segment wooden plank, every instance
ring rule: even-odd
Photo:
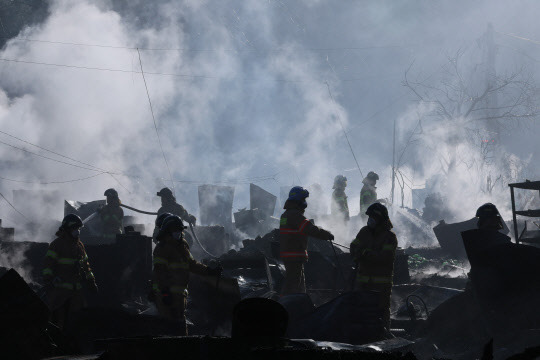
[[[540,190],[540,181],[525,181],[527,182],[507,184],[509,187],[514,188],[524,189],[531,190]]]
[[[514,228],[515,238],[516,243],[519,243],[518,231],[516,215],[515,200],[514,191],[514,187],[510,186],[511,192],[511,203],[512,207],[513,223]]]
[[[540,209],[536,209],[538,210],[525,210],[515,211],[515,214],[518,215],[530,217],[540,217]]]

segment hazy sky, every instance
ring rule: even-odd
[[[2,177],[32,182],[63,181],[98,175],[86,180],[61,184],[43,185],[0,181],[1,192],[11,200],[11,189],[58,189],[65,198],[86,201],[102,198],[104,189],[115,186],[124,202],[146,209],[157,208],[155,193],[169,178],[154,128],[137,52],[138,46],[158,129],[174,180],[195,182],[174,184],[178,199],[192,212],[198,213],[197,184],[230,180],[237,183],[234,209],[249,206],[249,180],[255,180],[258,185],[278,195],[280,186],[321,184],[329,196],[334,176],[341,173],[349,178],[349,201],[353,214],[358,212],[358,195],[362,181],[339,122],[345,127],[364,176],[370,169],[380,174],[379,197],[390,196],[393,121],[398,120],[397,152],[401,151],[424,106],[401,84],[406,70],[412,65],[410,75],[435,82],[448,57],[461,49],[467,72],[482,60],[479,44],[489,22],[493,23],[497,48],[495,67],[499,75],[526,66],[535,84],[539,77],[540,25],[536,19],[540,6],[536,1],[356,1],[287,1],[283,0],[199,1],[55,1],[51,2],[50,15],[41,25],[25,29],[3,49],[0,58],[34,63],[0,62],[0,130],[82,162],[74,162],[0,134],[0,141],[52,158],[81,166],[75,167],[41,158],[1,144]],[[529,121],[514,131],[502,133],[498,152],[523,159],[528,174],[537,174],[538,124]],[[446,146],[444,130],[406,151],[403,168],[413,185],[419,185],[438,172],[433,148]],[[463,191],[469,173],[453,185],[450,195],[476,194],[478,183]],[[504,183],[493,198],[505,208],[509,199]],[[471,210],[489,198],[469,198],[464,218],[472,217]],[[0,217],[18,219],[4,201],[0,207]],[[61,217],[63,208],[49,210],[47,216]],[[496,165],[492,168],[495,176],[506,168]],[[462,149],[467,153],[476,151],[470,143]],[[39,65],[43,63],[76,67]],[[115,172],[114,178],[102,171]],[[535,41],[517,39],[510,34]]]

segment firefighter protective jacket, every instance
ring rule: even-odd
[[[344,219],[349,219],[349,211],[347,197],[343,188],[338,188],[334,190],[332,195],[331,210],[331,215],[340,215],[344,217]]]
[[[308,240],[308,236],[319,238],[325,240],[331,239],[331,234],[327,231],[316,226],[307,219],[304,215],[304,210],[300,208],[297,204],[291,201],[287,201],[284,207],[286,211],[282,215],[280,219],[280,256],[285,261],[300,261],[305,262],[308,258],[307,248]]]
[[[183,206],[175,202],[171,202],[162,206],[158,211],[158,216],[164,213],[171,213],[171,214],[179,216],[183,221],[190,222],[191,220],[191,216]]]
[[[121,234],[123,227],[123,221],[124,213],[121,207],[117,205],[107,204],[103,208],[100,212],[100,217],[103,224],[103,236],[115,238],[116,234]]]
[[[155,248],[153,254],[153,263],[154,265],[152,278],[153,282],[153,290],[158,293],[168,289],[173,294],[187,296],[187,292],[190,272],[206,275],[208,271],[208,267],[196,261],[191,254],[187,242],[183,239],[179,241],[169,236],[159,242]]]
[[[74,239],[62,231],[57,232],[58,238],[51,242],[45,257],[45,265],[43,271],[43,278],[46,283],[52,283],[55,288],[70,290],[81,290],[83,281],[95,281],[94,276],[91,270],[83,243],[78,239]]]
[[[359,232],[355,239],[351,244],[350,251],[354,261],[358,265],[357,270],[357,285],[368,284],[392,284],[393,276],[395,254],[397,247],[397,239],[395,234],[386,227],[380,226],[374,229],[365,226]]]
[[[361,190],[360,195],[360,215],[364,215],[366,211],[369,206],[376,202],[377,198],[376,187],[369,184],[364,183],[364,185]]]

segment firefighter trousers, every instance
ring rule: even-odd
[[[164,318],[172,322],[178,323],[180,327],[180,335],[187,335],[187,327],[185,314],[185,310],[187,306],[187,298],[188,297],[176,294],[172,296],[172,303],[168,305],[163,303],[160,295],[156,300],[156,305],[159,315]]]
[[[306,289],[304,269],[304,263],[301,261],[284,261],[284,264],[286,271],[282,295],[286,295],[296,293],[306,293]]]
[[[376,291],[378,294],[379,299],[378,302],[378,306],[382,314],[382,320],[385,328],[388,330],[390,329],[391,321],[390,317],[391,297],[392,284],[375,284],[369,283],[365,284],[361,287],[363,290]]]

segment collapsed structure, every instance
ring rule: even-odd
[[[442,221],[432,229],[440,247],[397,249],[394,267],[394,285],[392,289],[390,331],[383,328],[375,294],[368,291],[351,291],[355,270],[349,253],[327,241],[310,238],[308,250],[309,259],[305,267],[307,293],[279,296],[285,273],[279,254],[279,235],[277,218],[273,218],[277,197],[252,184],[250,209],[237,211],[232,222],[233,193],[226,187],[204,186],[198,189],[201,196],[201,224],[194,228],[200,242],[193,241],[192,253],[205,263],[219,262],[225,271],[218,281],[209,276],[194,275],[190,284],[187,312],[188,326],[192,337],[175,337],[177,329],[168,322],[155,316],[155,308],[147,300],[152,269],[152,239],[144,234],[145,226],[129,220],[123,234],[118,234],[113,242],[103,241],[91,231],[98,223],[88,222],[83,238],[100,290],[100,294],[87,294],[88,306],[66,325],[64,333],[48,322],[49,311],[41,299],[40,266],[48,247],[48,242],[15,242],[13,229],[2,229],[1,254],[24,254],[16,270],[2,269],[0,275],[0,309],[4,323],[2,338],[5,348],[22,358],[35,359],[67,354],[91,354],[96,359],[153,358],[159,353],[163,359],[180,350],[195,357],[218,358],[225,351],[248,358],[255,356],[266,358],[294,356],[314,358],[341,358],[347,354],[371,352],[370,357],[391,359],[444,357],[464,359],[491,355],[499,359],[525,351],[529,354],[538,352],[537,335],[540,319],[535,309],[540,296],[540,284],[537,276],[540,250],[528,245],[509,243],[493,245],[490,239],[476,234],[476,219],[450,225]],[[75,212],[86,219],[102,202],[81,203],[66,200],[65,213]],[[236,230],[252,235],[252,239],[240,239]],[[537,181],[515,185],[535,189]],[[415,213],[399,212],[397,216],[409,219]],[[520,212],[516,210],[515,215],[534,215],[534,211]],[[415,230],[419,237],[426,236],[425,230]],[[505,225],[500,233],[509,234],[509,228]],[[519,239],[529,238],[525,229]]]

